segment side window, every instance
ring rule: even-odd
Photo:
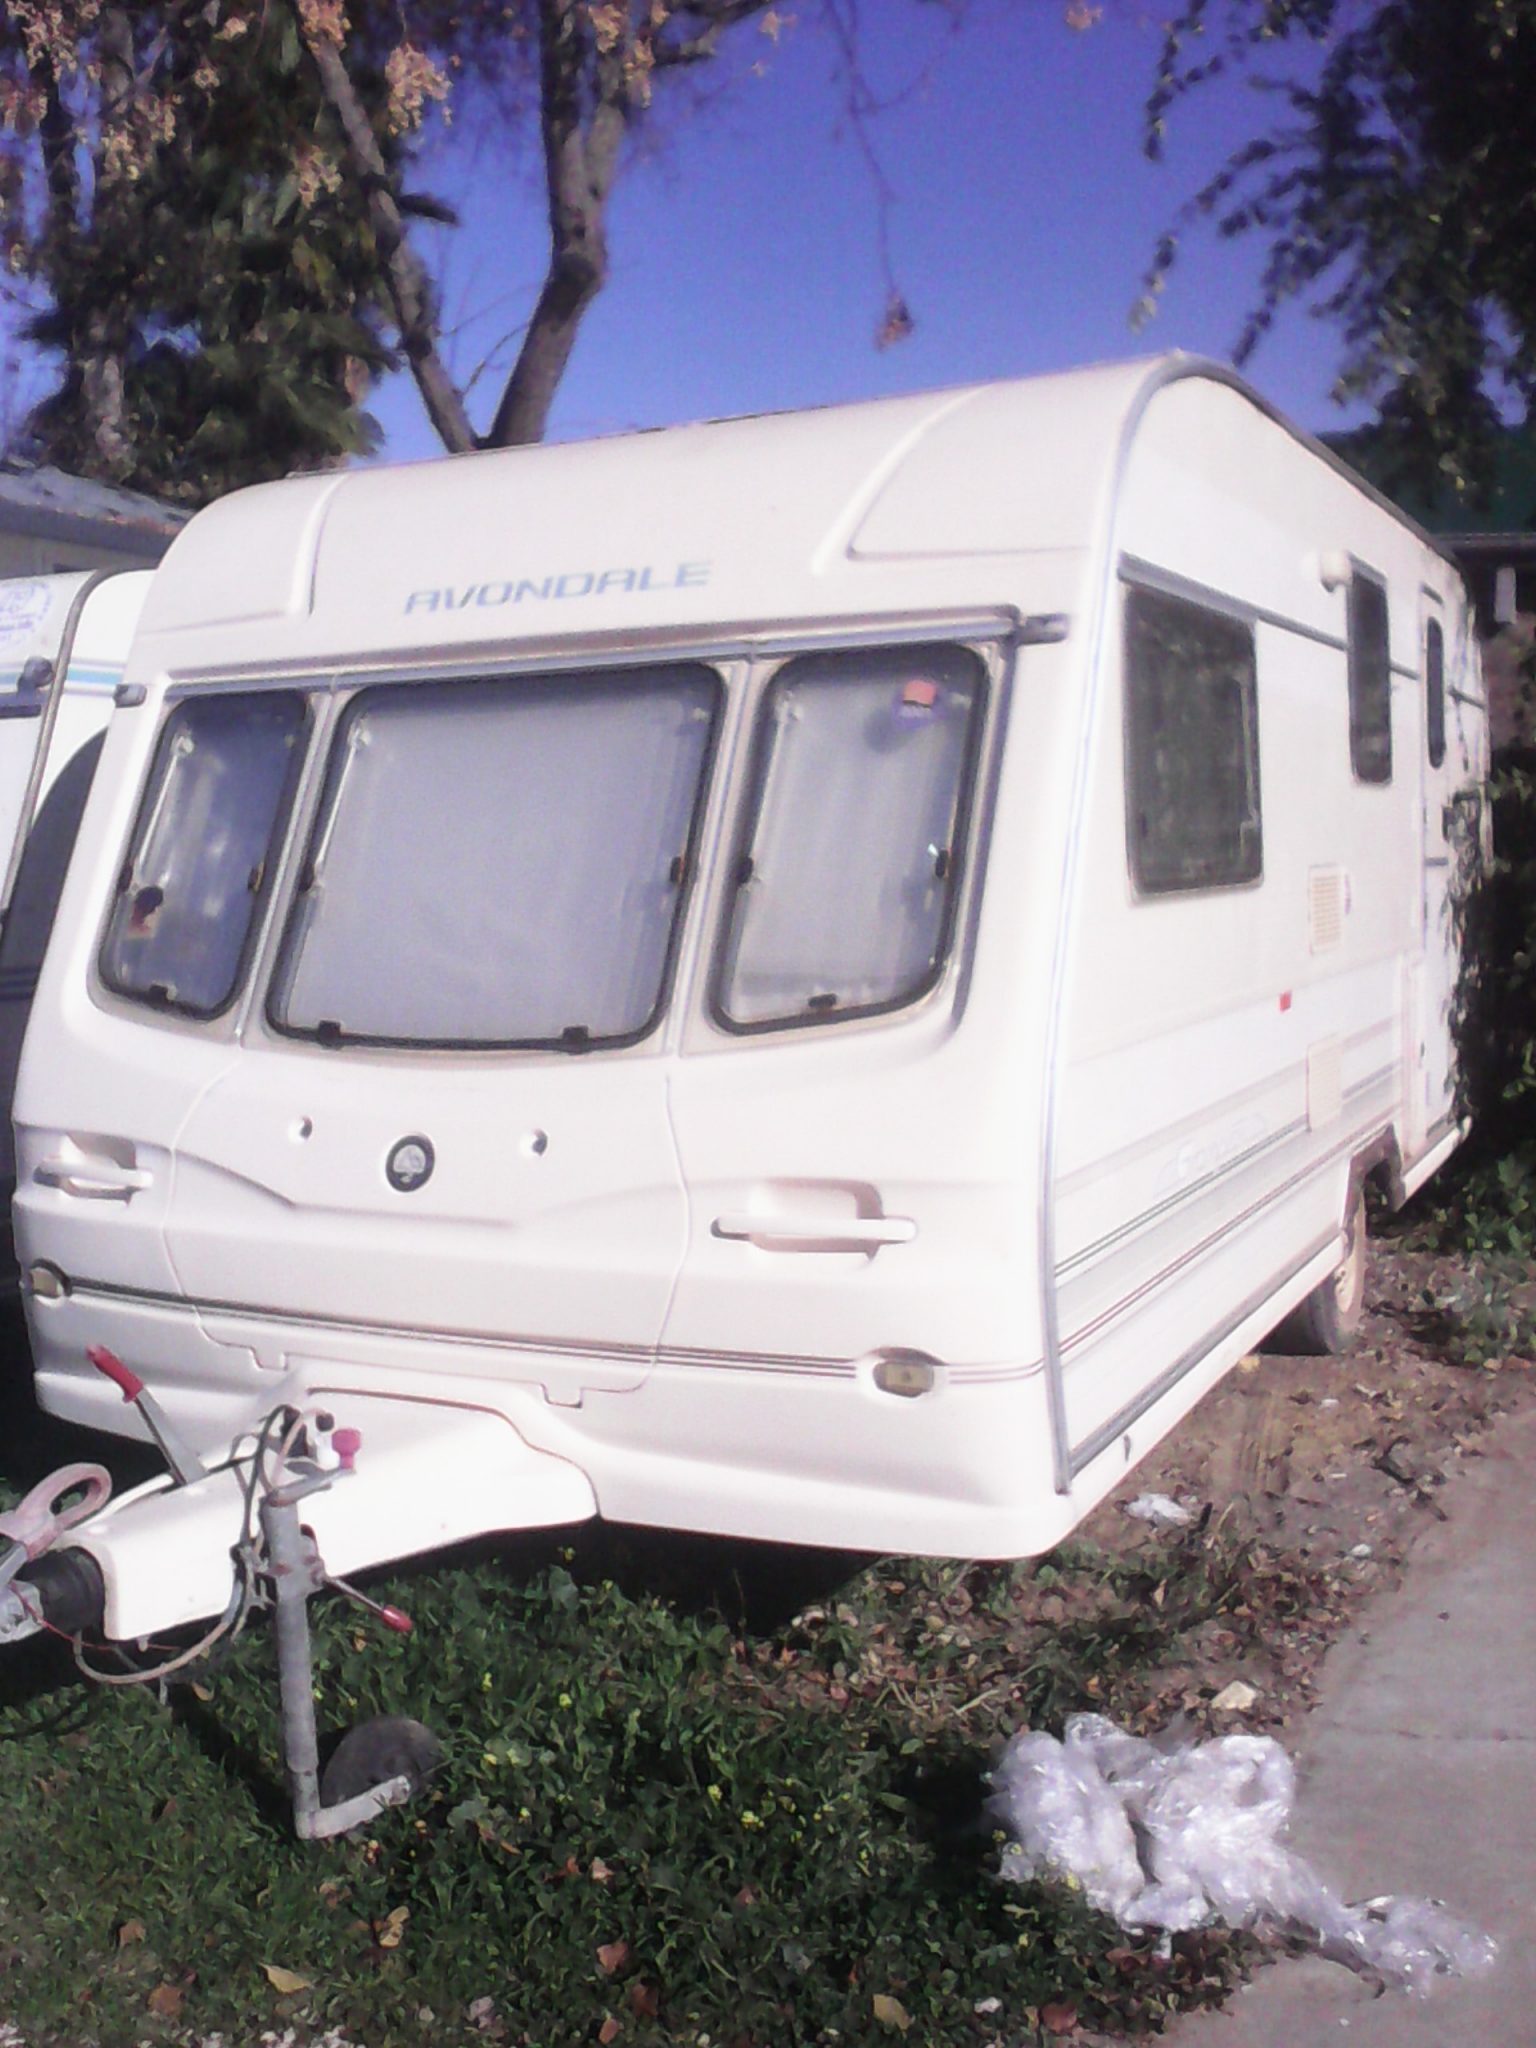
[[[1385,785],[1392,777],[1391,692],[1388,603],[1385,585],[1370,572],[1358,569],[1349,582],[1347,618],[1351,764],[1357,781]]]
[[[1430,619],[1427,626],[1425,660],[1426,714],[1426,737],[1430,765],[1437,768],[1443,764],[1446,753],[1444,642],[1443,628],[1437,619]]]
[[[1251,883],[1263,874],[1255,647],[1252,626],[1201,605],[1149,589],[1131,587],[1125,603],[1126,798],[1129,866],[1139,893],[1156,894]]]

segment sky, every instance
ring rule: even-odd
[[[878,91],[903,96],[871,129],[894,199],[890,220],[891,266],[916,322],[911,338],[882,350],[874,345],[886,295],[875,188],[846,122],[830,44],[784,0],[788,23],[775,42],[751,26],[735,31],[706,105],[683,113],[661,96],[611,202],[611,280],[588,314],[551,418],[551,438],[567,439],[705,417],[817,405],[1056,369],[1177,347],[1227,359],[1255,295],[1262,249],[1193,230],[1156,318],[1138,335],[1128,321],[1158,236],[1202,179],[1274,114],[1274,103],[1236,80],[1201,92],[1176,111],[1166,163],[1152,166],[1141,153],[1141,109],[1155,70],[1166,0],[1106,0],[1100,20],[1083,33],[1065,26],[1065,0],[975,0],[957,32],[942,8],[912,0],[862,0],[863,52]],[[468,120],[425,163],[418,183],[462,209],[442,271],[457,368],[468,370],[530,309],[546,257],[542,201],[532,161],[513,158]],[[1280,409],[1314,430],[1350,422],[1328,397],[1340,354],[1336,330],[1293,308],[1246,372]],[[374,395],[389,460],[438,452],[408,379],[395,377]],[[482,427],[494,406],[496,378],[482,377],[470,404]]]

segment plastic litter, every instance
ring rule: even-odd
[[[1009,1831],[1000,1871],[1011,1882],[1058,1875],[1078,1882],[1090,1902],[1127,1929],[1181,1931],[1214,1924],[1265,1929],[1309,1940],[1330,1957],[1388,1984],[1423,1993],[1439,1978],[1467,1975],[1493,1964],[1497,1944],[1431,1900],[1389,1897],[1347,1904],[1283,1841],[1295,1795],[1295,1770],[1285,1750],[1271,1738],[1234,1735],[1168,1750],[1127,1733],[1100,1715],[1069,1717],[1062,1741],[1040,1731],[1015,1736],[992,1775],[989,1813]]]
[[[1133,1518],[1157,1527],[1187,1527],[1194,1519],[1194,1513],[1166,1494],[1149,1492],[1140,1495],[1125,1505],[1124,1511]]]

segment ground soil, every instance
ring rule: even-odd
[[[1453,1296],[1464,1273],[1458,1263],[1389,1238],[1371,1244],[1365,1315],[1348,1353],[1334,1359],[1255,1355],[1243,1361],[1088,1520],[1082,1536],[1111,1553],[1151,1556],[1171,1537],[1127,1513],[1131,1502],[1161,1493],[1239,1540],[1255,1540],[1261,1570],[1267,1553],[1303,1569],[1314,1597],[1284,1625],[1257,1634],[1208,1624],[1182,1643],[1179,1662],[1154,1675],[1140,1718],[1156,1726],[1177,1706],[1207,1727],[1279,1730],[1310,1705],[1321,1658],[1371,1595],[1401,1579],[1409,1549],[1427,1517],[1444,1517],[1436,1495],[1457,1461],[1481,1455],[1481,1439],[1501,1414],[1536,1400],[1536,1368],[1523,1356],[1468,1363],[1453,1320],[1429,1304]],[[1211,1712],[1210,1702],[1235,1678],[1255,1687],[1259,1698],[1242,1713]]]

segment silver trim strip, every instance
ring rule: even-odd
[[[1121,555],[1117,571],[1121,582],[1151,589],[1197,603],[1210,610],[1245,624],[1260,624],[1288,631],[1303,639],[1343,652],[1348,646],[1344,638],[1243,599],[1137,556]]]
[[[1172,1261],[1066,1338],[1064,1351],[1072,1351],[1123,1319],[1127,1311],[1160,1289],[1179,1272],[1251,1222],[1278,1201],[1341,1162],[1365,1152],[1390,1129],[1390,1125],[1365,1126],[1305,1168],[1290,1176]],[[1257,1295],[1255,1306],[1276,1290],[1268,1286]],[[1318,1254],[1319,1244],[1300,1262],[1303,1266]],[[1336,1238],[1336,1231],[1321,1241],[1323,1245]]]
[[[1249,1296],[1240,1307],[1186,1352],[1123,1408],[1092,1432],[1072,1453],[1072,1474],[1074,1478],[1168,1393],[1213,1350],[1263,1306],[1279,1288],[1270,1286]],[[1332,1233],[1320,1240],[1286,1272],[1278,1286],[1286,1286],[1334,1241]]]
[[[308,1312],[281,1311],[237,1302],[193,1299],[165,1292],[70,1278],[69,1298],[159,1309],[199,1318],[238,1320],[302,1333],[304,1329],[451,1347],[471,1351],[593,1360],[648,1366],[722,1369],[850,1379],[857,1375],[858,1358],[622,1344],[605,1341],[492,1334],[437,1327],[408,1326]],[[1041,1370],[1040,1360],[1025,1364],[945,1365],[945,1378],[956,1386],[1028,1379]]]

